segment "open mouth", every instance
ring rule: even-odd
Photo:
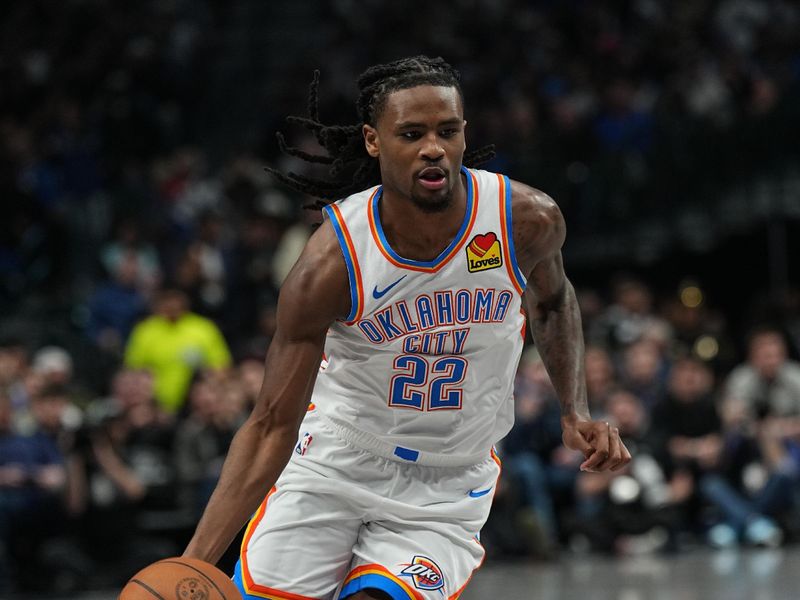
[[[442,188],[446,185],[447,176],[446,172],[442,169],[438,167],[427,167],[418,174],[418,178],[421,184],[426,188],[432,190],[437,190]]]

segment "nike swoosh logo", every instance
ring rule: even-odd
[[[374,287],[373,292],[373,298],[377,299],[381,298],[404,279],[408,275],[403,275],[403,276],[382,290],[378,290],[377,286]]]
[[[480,491],[472,490],[470,491],[468,495],[472,498],[478,498],[484,496],[490,492],[493,488],[493,486],[483,490],[478,490]]]

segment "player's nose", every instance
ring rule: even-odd
[[[435,133],[427,134],[423,139],[423,143],[420,149],[420,153],[422,158],[428,161],[436,161],[440,159],[444,156],[444,149],[438,137]]]

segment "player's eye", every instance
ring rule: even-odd
[[[421,136],[420,132],[416,131],[405,131],[407,132],[403,132],[399,135],[404,139],[409,140],[416,140],[420,138]]]
[[[454,136],[458,133],[458,129],[453,128],[449,128],[440,131],[440,136],[445,138],[449,138]]]

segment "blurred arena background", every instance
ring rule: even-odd
[[[614,420],[638,456],[629,472],[612,477],[576,473],[576,457],[560,448],[557,402],[533,347],[525,353],[517,377],[517,425],[501,447],[505,475],[483,538],[490,558],[467,597],[480,598],[515,580],[519,598],[577,597],[587,585],[600,598],[793,598],[800,522],[800,266],[800,6],[791,0],[678,0],[583,1],[461,0],[445,3],[358,1],[164,0],[132,3],[107,0],[26,0],[0,5],[0,567],[0,597],[105,598],[143,564],[181,551],[212,488],[228,444],[259,390],[263,357],[274,330],[277,289],[320,215],[300,208],[309,201],[275,185],[262,166],[302,167],[279,154],[274,131],[284,130],[291,145],[310,147],[312,141],[283,122],[287,114],[304,114],[311,71],[321,69],[321,116],[325,122],[354,123],[355,77],[370,64],[419,53],[443,56],[462,72],[470,146],[495,143],[499,154],[489,167],[544,190],[558,202],[568,223],[565,265],[581,299],[587,343],[587,379],[593,413]],[[154,313],[177,316],[203,343],[175,359],[151,350],[182,345],[149,316]],[[695,581],[697,593],[664,591],[683,574]],[[768,555],[735,554],[765,547]],[[625,589],[626,576],[645,583]],[[700,570],[685,567],[698,555]]]

